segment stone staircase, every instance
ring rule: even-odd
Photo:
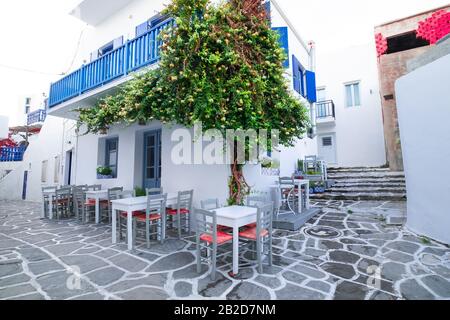
[[[360,201],[364,200],[371,201],[406,201],[406,195],[405,177],[403,172],[391,172],[388,168],[372,167],[357,167],[353,168],[328,168],[328,178],[335,183],[323,194],[317,194],[311,195],[311,199],[332,200],[351,200]]]

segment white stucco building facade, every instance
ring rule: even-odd
[[[330,164],[341,167],[376,166],[381,166],[386,163],[386,159],[382,117],[382,112],[377,71],[377,59],[374,44],[356,46],[329,52],[317,51],[317,85],[318,93],[317,112],[318,154]]]
[[[122,186],[128,190],[138,187],[162,186],[166,192],[195,189],[195,203],[208,198],[219,198],[223,204],[228,196],[228,178],[230,174],[230,165],[175,165],[171,158],[172,149],[177,142],[171,141],[172,134],[177,126],[164,126],[157,121],[144,125],[135,124],[130,126],[118,125],[110,128],[105,135],[83,135],[83,126],[78,133],[75,129],[77,114],[74,109],[91,106],[100,98],[115,91],[117,87],[132,78],[132,75],[125,75],[104,83],[100,86],[55,102],[54,92],[50,92],[50,105],[47,111],[49,115],[39,136],[37,141],[32,143],[27,151],[21,167],[0,183],[0,198],[18,199],[22,193],[23,172],[28,171],[27,200],[41,200],[41,186],[71,184],[75,185],[88,184],[101,184],[103,188]],[[74,75],[81,66],[94,63],[134,39],[140,31],[138,26],[147,21],[151,29],[152,18],[158,19],[157,15],[167,1],[139,0],[120,0],[108,1],[107,10],[95,10],[103,1],[85,0],[71,13],[88,25],[81,41],[79,58],[74,65]],[[290,60],[286,62],[286,78],[295,94],[309,107],[314,120],[314,104],[309,103],[306,90],[306,78],[302,79],[305,90],[297,93],[294,78],[296,72],[314,71],[314,52],[290,25],[275,2],[270,7],[272,28],[281,28],[282,42]],[[310,138],[305,135],[304,139],[299,140],[293,148],[282,148],[281,152],[275,152],[274,157],[280,159],[280,175],[290,175],[295,171],[298,159],[317,154],[317,142],[314,137]],[[260,165],[247,165],[244,170],[249,184],[258,192],[268,192],[269,186],[277,180],[278,176],[263,176]],[[111,179],[98,179],[96,169],[100,166],[113,167],[115,171]],[[151,64],[147,68],[155,68],[158,64]],[[67,91],[71,88],[62,88]]]

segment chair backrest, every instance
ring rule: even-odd
[[[279,181],[280,186],[287,186],[285,185],[293,186],[294,184],[294,178],[292,177],[281,177],[280,176]]]
[[[76,207],[81,206],[86,202],[86,194],[85,192],[87,191],[85,186],[74,186],[73,189],[73,199]]]
[[[268,230],[271,234],[272,230],[272,226],[273,218],[274,207],[273,203],[268,203],[258,208],[257,217],[257,235],[261,234],[262,229],[263,230]]]
[[[258,207],[262,206],[268,202],[266,198],[262,196],[248,196],[246,199],[246,205],[249,206],[254,207]]]
[[[120,196],[123,191],[123,187],[115,187],[117,188],[112,188],[108,189],[108,200],[116,200],[120,199]]]
[[[152,195],[162,195],[163,193],[163,189],[162,187],[160,188],[147,188],[146,190],[146,194],[147,196]]]
[[[177,209],[188,209],[190,212],[192,208],[193,196],[193,190],[189,190],[191,191],[182,191],[178,193],[177,205]]]
[[[65,199],[70,198],[70,197],[72,194],[72,187],[61,187],[63,188],[56,189],[56,199]]]
[[[98,184],[94,185],[87,186],[87,187],[89,191],[100,191],[102,187],[102,185]]]
[[[212,199],[202,200],[201,203],[201,208],[204,210],[212,210],[220,208],[219,199],[215,198],[217,199]]]
[[[153,214],[157,214],[161,215],[164,220],[166,209],[167,194],[162,194],[164,195],[151,195],[147,196],[147,203],[146,214],[148,215]]]
[[[136,192],[133,190],[125,190],[119,193],[119,198],[122,199],[131,198],[136,197]]]
[[[203,234],[212,235],[213,243],[217,244],[217,216],[215,211],[209,211],[201,209],[195,209],[194,216],[195,221],[196,225],[196,229],[197,237],[199,237]]]

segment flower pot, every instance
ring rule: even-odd
[[[98,174],[97,172],[97,179],[101,180],[104,179],[111,179],[114,177],[111,175],[106,175]]]

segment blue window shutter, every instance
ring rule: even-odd
[[[299,63],[295,55],[292,55],[292,59],[293,75],[293,89],[299,93],[301,93],[300,85],[299,70]]]
[[[147,21],[141,24],[136,27],[136,37],[137,37],[145,33],[149,30],[149,22]]]
[[[311,71],[306,71],[306,82],[307,98],[309,102],[314,103],[317,101],[316,79],[315,73]]]
[[[285,51],[287,59],[284,61],[283,66],[286,68],[290,67],[289,66],[289,49],[288,32],[288,28],[286,27],[274,27],[273,30],[278,32],[279,33],[279,37],[280,45]]]
[[[264,4],[267,15],[267,20],[268,18],[270,25],[271,23],[271,5],[270,1],[266,1],[265,4]]]

